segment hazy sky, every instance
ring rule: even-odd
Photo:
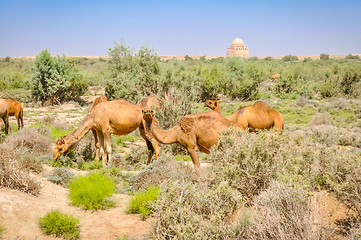
[[[47,47],[53,55],[63,53],[68,56],[107,55],[107,49],[114,47],[114,41],[120,42],[122,38],[126,45],[137,49],[142,45],[155,49],[158,55],[197,54],[226,55],[226,50],[236,36],[241,38],[249,49],[250,56],[264,56],[305,55],[361,53],[361,0],[312,0],[294,1],[290,0],[266,1],[251,0],[243,1],[198,1],[194,0],[170,1],[130,1],[112,0],[90,1],[50,0],[46,1],[18,0],[0,0],[0,57],[11,56],[34,56]]]

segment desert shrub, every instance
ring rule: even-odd
[[[317,113],[316,114],[309,123],[309,126],[326,125],[328,125],[332,123],[332,120],[329,114],[327,113],[319,113],[321,112]]]
[[[74,175],[68,168],[62,167],[57,167],[52,170],[52,172],[47,177],[48,180],[56,184],[61,185],[64,187],[67,187],[70,180],[70,179],[74,177]]]
[[[116,185],[114,181],[111,177],[94,172],[89,174],[86,176],[79,176],[72,179],[69,183],[69,198],[73,206],[79,206],[87,210],[94,210],[103,209],[114,206],[115,203],[106,198],[111,197],[115,190]]]
[[[164,156],[164,154],[154,161],[136,175],[130,179],[130,187],[132,191],[137,191],[146,189],[150,185],[155,186],[165,182],[169,180],[170,181],[187,182],[193,181],[197,179],[197,175],[192,166],[183,164],[185,163],[175,161],[171,156]]]
[[[4,142],[6,138],[6,134],[5,133],[1,131],[1,128],[0,130],[0,144]]]
[[[132,197],[129,202],[126,211],[128,213],[137,213],[141,214],[142,219],[145,219],[153,210],[153,208],[152,204],[157,200],[159,193],[159,187],[155,186],[148,186],[147,189],[143,190],[144,191],[136,192]]]
[[[273,60],[272,59],[272,57],[268,56],[263,59],[267,61]]]
[[[138,52],[124,45],[124,43],[119,44],[115,41],[114,48],[109,48],[108,53],[111,58],[108,62],[109,64],[110,78],[106,86],[105,92],[106,96],[109,100],[113,100],[123,98],[135,103],[143,96],[148,96],[152,94],[156,94],[158,90],[157,78],[160,70],[159,63],[159,59],[154,50],[148,49],[147,47],[141,46]]]
[[[41,159],[38,157],[29,152],[24,152],[19,156],[18,160],[19,166],[23,169],[37,173],[40,173],[43,169],[42,163],[43,163]]]
[[[21,130],[23,131],[19,131],[13,134],[11,138],[7,138],[5,142],[3,143],[5,144],[12,147],[12,148],[17,150],[18,152],[23,151],[28,151],[33,154],[38,156],[44,154],[51,152],[51,148],[50,139],[40,134],[36,129],[30,128],[25,128]]]
[[[51,166],[56,167],[69,167],[74,168],[78,167],[79,163],[77,162],[74,156],[74,152],[71,152],[66,156],[63,155],[56,159],[51,161]],[[84,161],[81,157],[80,159],[78,158],[77,160],[80,160],[80,164],[81,166],[84,162]]]
[[[3,144],[0,147],[0,186],[18,190],[35,195],[38,195],[40,191],[40,184],[32,179],[27,172],[24,172],[19,165],[16,159],[18,155],[13,148]]]
[[[246,225],[246,221],[242,221],[238,224],[230,224],[230,216],[241,207],[241,199],[239,194],[231,188],[224,182],[216,186],[209,188],[201,184],[192,184],[184,182],[174,182],[170,181],[161,187],[158,199],[154,205],[154,212],[157,222],[154,234],[156,239],[239,239],[243,236]]]
[[[315,239],[319,238],[319,233],[312,233],[313,223],[310,216],[311,210],[307,193],[299,186],[293,186],[293,187],[273,181],[268,189],[260,193],[255,200],[253,210],[254,208],[254,213],[246,239]]]
[[[328,54],[322,53],[320,56],[320,60],[329,60],[330,58]]]
[[[310,137],[316,142],[324,144],[328,146],[337,145],[347,146],[351,146],[361,148],[361,128],[354,128],[350,129],[346,128],[338,128],[333,126],[327,125],[315,126],[311,126],[306,132],[306,136]]]
[[[119,166],[121,166],[127,169],[131,170],[138,169],[145,164],[148,158],[148,152],[146,147],[144,146],[136,146],[130,148],[130,151],[124,158],[120,163]],[[154,155],[153,158],[155,158]]]
[[[272,179],[276,178],[284,165],[289,160],[288,151],[284,149],[286,138],[274,132],[268,132],[264,131],[257,134],[253,134],[244,132],[235,132],[230,130],[224,133],[213,153],[207,156],[207,160],[211,160],[212,164],[208,169],[209,181],[211,185],[216,185],[226,180],[231,187],[239,191],[247,202],[251,201],[255,195],[268,187]]]
[[[327,98],[336,96],[340,94],[340,79],[334,76],[330,76],[325,82],[320,85],[319,89],[320,93],[323,98]]]
[[[79,218],[73,216],[62,212],[61,210],[53,210],[47,213],[46,213],[44,217],[39,218],[38,222],[40,227],[45,234],[63,238],[66,239],[78,239],[80,236],[80,222]]]
[[[58,104],[66,101],[73,100],[82,95],[86,90],[87,84],[84,80],[83,77],[75,67],[66,59],[65,55],[61,56],[58,55],[55,59],[52,58],[50,53],[47,49],[42,51],[36,56],[34,72],[34,76],[32,80],[32,96],[36,101],[47,102],[54,104]]]
[[[295,106],[302,107],[306,106],[309,102],[307,98],[303,96],[299,96],[296,102],[295,101]]]
[[[342,98],[337,98],[335,99],[331,99],[330,103],[330,107],[333,109],[344,109],[348,108],[350,104],[349,103],[346,99]]]
[[[346,55],[345,59],[352,59],[350,60],[354,59],[352,60],[358,60],[361,58],[357,55],[347,54],[349,55]]]
[[[283,57],[282,56],[282,60],[287,62],[288,61],[298,61],[298,57],[296,56],[291,55],[287,55]]]

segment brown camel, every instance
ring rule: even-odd
[[[280,78],[280,75],[278,73],[274,73],[272,76],[273,81],[274,80]]]
[[[100,149],[99,142],[96,131],[95,129],[91,129],[92,132],[94,137],[95,145],[95,154],[94,161],[99,161],[99,155]],[[107,100],[107,98],[103,95],[101,95],[94,100],[93,105],[92,105],[90,110],[88,111],[91,112],[95,107],[95,106],[102,102],[108,101]]]
[[[0,98],[0,118],[4,121],[5,127],[5,134],[8,134],[9,132],[10,125],[9,122],[9,108],[7,102],[3,99]],[[0,127],[1,129],[1,124]]]
[[[15,117],[17,121],[18,126],[18,130],[24,127],[23,120],[23,109],[22,105],[18,102],[16,101],[11,98],[10,98],[5,101],[7,102],[9,109],[9,116],[15,116]]]
[[[155,95],[153,96],[143,97],[138,103],[137,105],[145,109],[145,110],[149,110],[153,108],[151,107],[154,106],[154,108],[159,109],[161,108],[161,103],[159,98]]]
[[[284,120],[280,112],[276,110],[269,108],[267,104],[261,101],[256,101],[252,106],[241,107],[237,110],[231,115],[225,118],[231,121],[236,124],[235,125],[243,130],[248,128],[255,129],[270,129],[272,128],[282,132],[284,124]],[[206,100],[204,105],[215,111],[222,115],[220,105],[220,101],[216,100]]]
[[[191,114],[181,118],[174,127],[168,130],[164,130],[159,127],[157,119],[154,116],[154,111],[150,110],[143,111],[143,117],[146,123],[146,126],[157,141],[163,144],[167,144],[178,143],[185,148],[186,148],[196,168],[199,169],[200,165],[197,154],[197,150],[209,154],[212,146],[218,142],[220,132],[232,126],[232,122],[231,122],[219,114],[213,111],[202,113]]]
[[[160,150],[158,144],[150,134],[144,131],[142,116],[142,112],[143,108],[133,105],[125,100],[118,100],[116,101],[109,101],[101,102],[94,107],[87,115],[80,126],[74,131],[58,140],[53,154],[53,158],[56,159],[63,154],[67,154],[74,145],[84,137],[86,133],[93,129],[96,131],[100,147],[100,151],[102,155],[103,166],[108,165],[108,162],[111,162],[111,134],[122,135],[128,134],[139,128],[141,135],[146,141],[148,149],[148,165],[154,153],[157,159]]]

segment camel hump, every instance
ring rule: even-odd
[[[269,107],[265,102],[261,101],[256,101],[253,106],[257,108],[260,108],[269,109]]]
[[[160,109],[161,107],[160,99],[155,95],[152,96],[144,97],[139,101],[137,105],[141,107],[146,110],[148,110],[152,108],[153,105],[156,109]]]

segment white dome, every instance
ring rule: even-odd
[[[237,38],[233,40],[232,45],[244,45],[244,43],[242,39],[238,38]]]

